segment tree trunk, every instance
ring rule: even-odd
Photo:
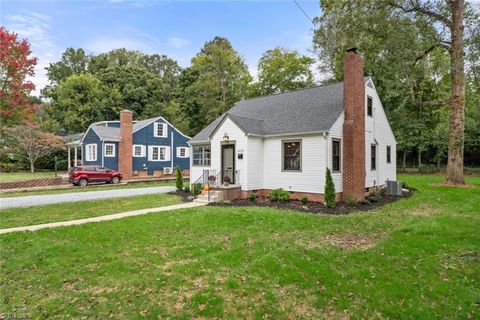
[[[30,169],[32,175],[34,172],[34,161],[30,160]]]
[[[406,168],[406,161],[407,153],[405,149],[403,151],[403,170],[407,169]]]
[[[464,64],[464,27],[463,23],[464,17],[464,0],[450,1],[452,15],[450,59],[451,59],[451,76],[452,80],[451,89],[451,96],[449,114],[449,137],[448,154],[447,177],[447,182],[458,184],[464,184],[463,160],[464,158],[464,132],[465,110],[465,87]]]
[[[422,164],[421,163],[421,151],[422,153],[421,149],[418,149],[417,158],[418,156],[418,167],[420,168]]]

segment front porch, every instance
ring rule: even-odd
[[[238,183],[230,183],[230,181],[239,181],[238,175],[232,170],[227,170],[225,171],[213,169],[204,169],[201,176],[191,184],[191,191],[201,188],[200,192],[196,197],[195,201],[198,202],[207,202],[205,203],[224,201],[239,199],[241,196],[241,185]]]

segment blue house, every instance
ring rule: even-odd
[[[120,114],[120,121],[104,121],[91,124],[83,136],[78,142],[81,150],[83,165],[98,165],[121,171],[126,177],[137,176],[171,174],[178,165],[184,171],[188,170],[190,165],[189,147],[187,143],[190,139],[161,116],[139,121],[133,121],[131,111],[123,110]]]

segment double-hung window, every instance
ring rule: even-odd
[[[301,171],[301,140],[294,140],[290,141],[282,141],[282,171]]]
[[[340,172],[341,170],[341,145],[340,140],[332,140],[332,171],[335,172]]]
[[[188,158],[189,156],[189,148],[187,147],[177,147],[177,157],[180,158]]]
[[[97,159],[97,144],[87,144],[86,147],[86,161],[96,161]]]
[[[391,163],[391,146],[386,146],[386,161],[387,163]]]
[[[163,123],[154,123],[154,137],[163,137],[163,138],[167,137],[167,124]]]
[[[196,166],[210,166],[211,160],[211,149],[210,145],[201,145],[197,146],[193,146],[193,165]]]
[[[145,157],[145,145],[133,145],[132,148],[133,153],[133,157]]]
[[[103,146],[105,147],[104,154],[105,157],[115,157],[115,144],[107,143]]]
[[[373,117],[373,98],[369,96],[367,96],[367,115]]]
[[[169,161],[170,159],[170,147],[160,146],[149,146],[149,161]]]

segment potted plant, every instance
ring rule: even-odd
[[[208,180],[212,182],[213,182],[217,179],[216,178],[214,175],[210,175],[209,177],[208,175]]]
[[[231,178],[228,176],[224,176],[223,179],[224,186],[228,186],[231,181]]]

